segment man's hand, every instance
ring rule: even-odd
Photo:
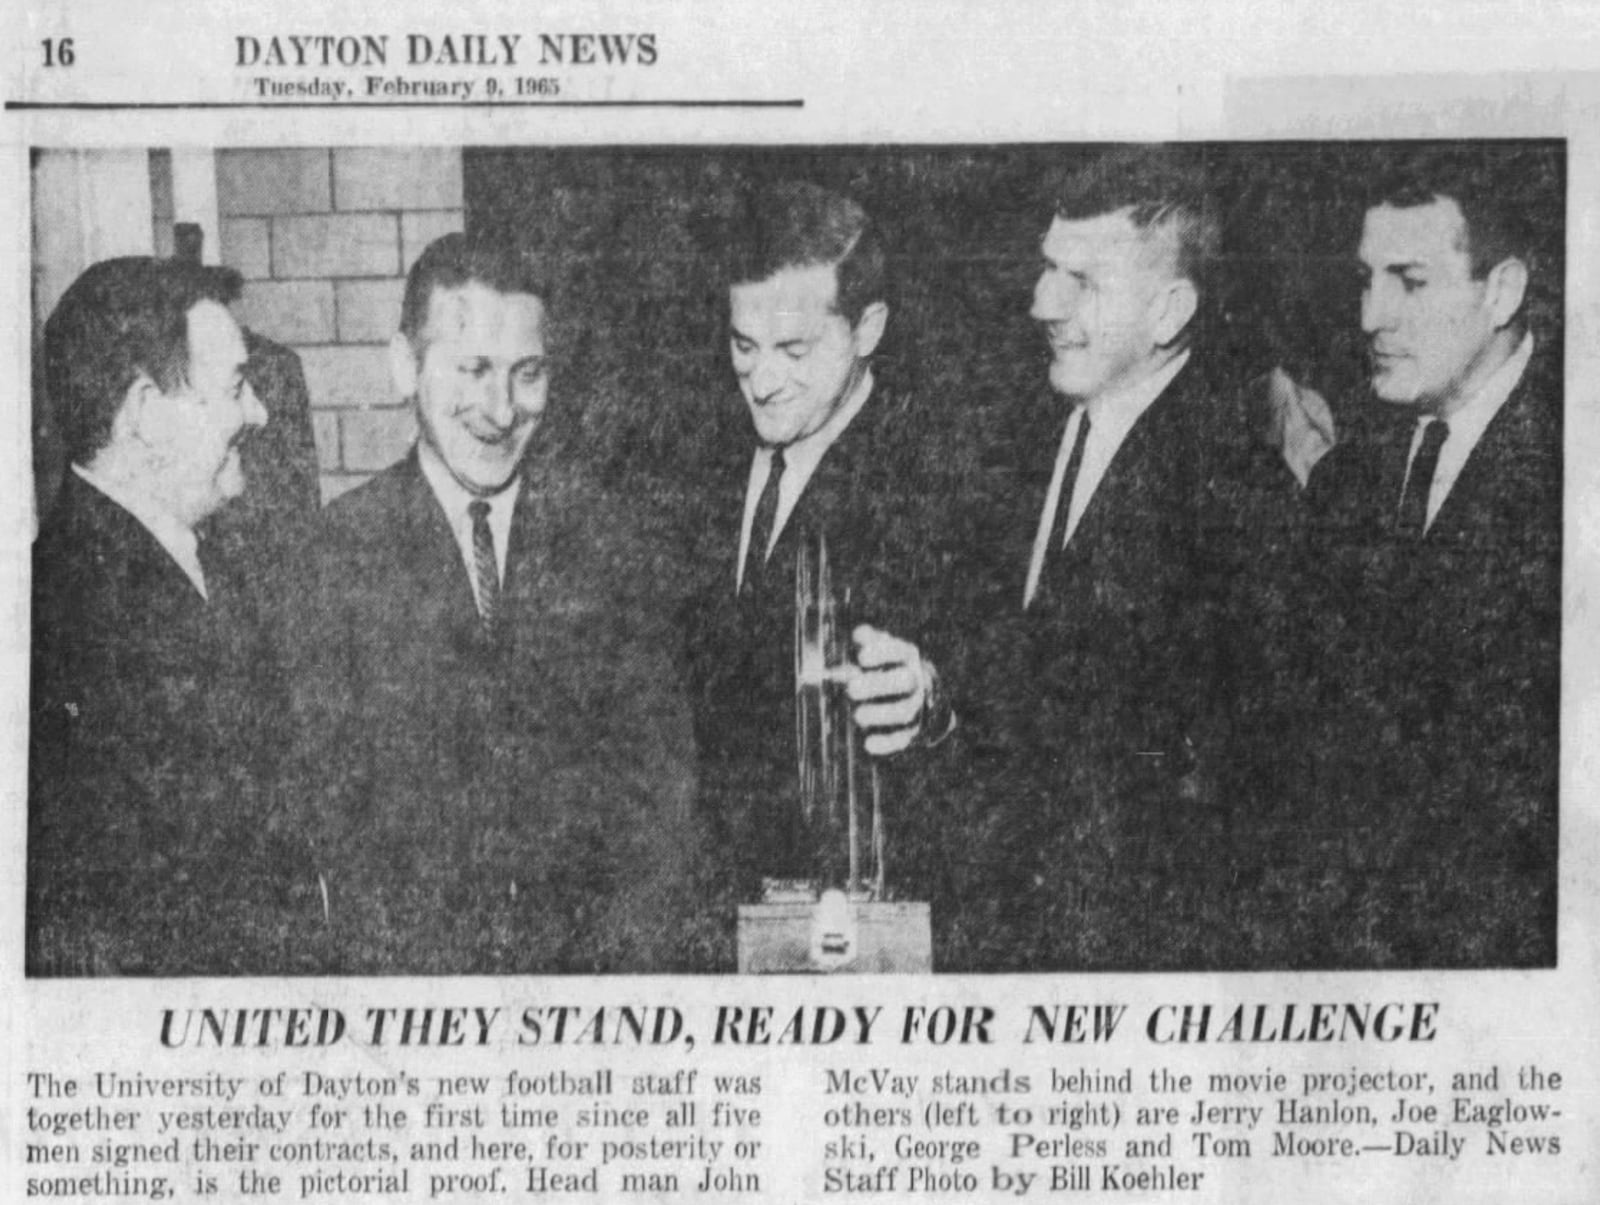
[[[904,750],[920,737],[927,721],[930,701],[935,696],[936,676],[932,664],[925,662],[917,646],[867,625],[860,625],[852,631],[857,669],[847,684],[847,693],[854,706],[854,722],[867,734],[863,745],[870,756],[885,756]]]

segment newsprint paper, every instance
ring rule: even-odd
[[[0,280],[6,281],[0,572],[1,1199],[8,1201],[1598,1201],[1600,1193],[1595,584],[1600,460],[1600,11],[1584,3],[806,3],[122,4],[25,0],[4,30]]]

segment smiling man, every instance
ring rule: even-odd
[[[45,519],[33,550],[33,651],[30,743],[28,961],[32,973],[220,972],[250,961],[245,926],[229,935],[264,872],[256,839],[265,820],[251,777],[276,757],[268,719],[278,712],[254,588],[245,569],[207,546],[196,528],[244,491],[239,443],[266,418],[244,374],[246,351],[241,332],[222,302],[238,284],[223,271],[144,257],[96,263],[69,288],[44,327],[46,389],[71,462],[59,499]]]
[[[991,817],[987,842],[973,844],[968,898],[993,897],[990,912],[973,909],[967,957],[978,965],[1065,968],[1193,966],[1208,956],[1207,911],[1217,899],[1208,842],[1232,765],[1226,736],[1236,688],[1226,651],[1251,625],[1235,587],[1254,570],[1249,501],[1280,488],[1282,474],[1262,463],[1236,415],[1210,383],[1202,340],[1205,299],[1219,236],[1201,174],[1181,151],[1131,147],[1105,154],[1057,180],[1029,310],[1041,333],[1055,405],[1049,427],[1029,442],[992,453],[968,582],[972,595],[965,653],[949,665],[950,688],[980,799]]]
[[[659,578],[629,516],[539,441],[550,393],[548,292],[528,263],[505,249],[450,234],[425,250],[410,272],[390,359],[396,390],[414,405],[420,436],[411,455],[328,507],[313,549],[303,612],[291,634],[300,745],[292,787],[320,841],[319,855],[339,969],[414,972],[669,969],[680,920],[674,910],[688,849],[694,749],[654,585]]]
[[[1355,701],[1330,717],[1325,782],[1355,789],[1324,793],[1326,819],[1380,843],[1388,874],[1352,892],[1350,907],[1365,915],[1366,960],[1414,965],[1548,965],[1554,961],[1561,555],[1561,386],[1558,330],[1534,330],[1529,315],[1539,283],[1535,217],[1560,205],[1547,149],[1406,149],[1372,185],[1357,251],[1361,327],[1368,343],[1372,398],[1310,482],[1319,538],[1314,562],[1321,599],[1338,625],[1339,656],[1323,659],[1324,696]]]
[[[763,877],[808,877],[820,854],[800,819],[795,744],[795,574],[798,553],[825,540],[836,594],[846,599],[857,674],[850,688],[867,753],[881,757],[906,749],[922,732],[935,677],[912,643],[887,633],[915,634],[923,546],[919,524],[928,504],[918,409],[910,396],[887,388],[874,377],[873,360],[889,320],[886,248],[875,221],[850,198],[811,183],[785,182],[756,189],[728,247],[728,351],[745,412],[738,425],[749,433],[711,473],[713,508],[709,521],[708,579],[687,620],[702,771],[702,811],[714,835],[724,903],[753,902]],[[891,808],[900,808],[899,866],[908,871],[911,801],[891,791]]]

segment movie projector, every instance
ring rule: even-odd
[[[889,900],[886,883],[883,793],[879,768],[863,749],[861,734],[852,721],[846,687],[854,671],[846,606],[833,592],[825,536],[803,538],[796,558],[794,658],[799,830],[809,847],[810,879],[764,881],[763,902],[738,908],[738,963],[740,972],[914,972],[932,970],[929,904]]]

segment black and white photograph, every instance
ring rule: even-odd
[[[1600,836],[1595,582],[1600,581],[1600,7],[1157,0],[988,5],[979,0],[819,0],[786,10],[717,0],[355,5],[27,0],[0,42],[0,278],[10,283],[0,424],[0,914],[0,1200],[197,1203],[770,1201],[1592,1202],[1600,1192]]]
[[[216,228],[185,219],[174,197],[191,152],[34,152],[36,538],[33,544],[26,967],[37,976],[350,975],[856,970],[990,972],[1542,967],[1556,965],[1565,149],[1561,140],[975,146],[245,148],[212,152]],[[148,253],[80,263],[85,189],[144,189],[112,204],[148,215]]]

